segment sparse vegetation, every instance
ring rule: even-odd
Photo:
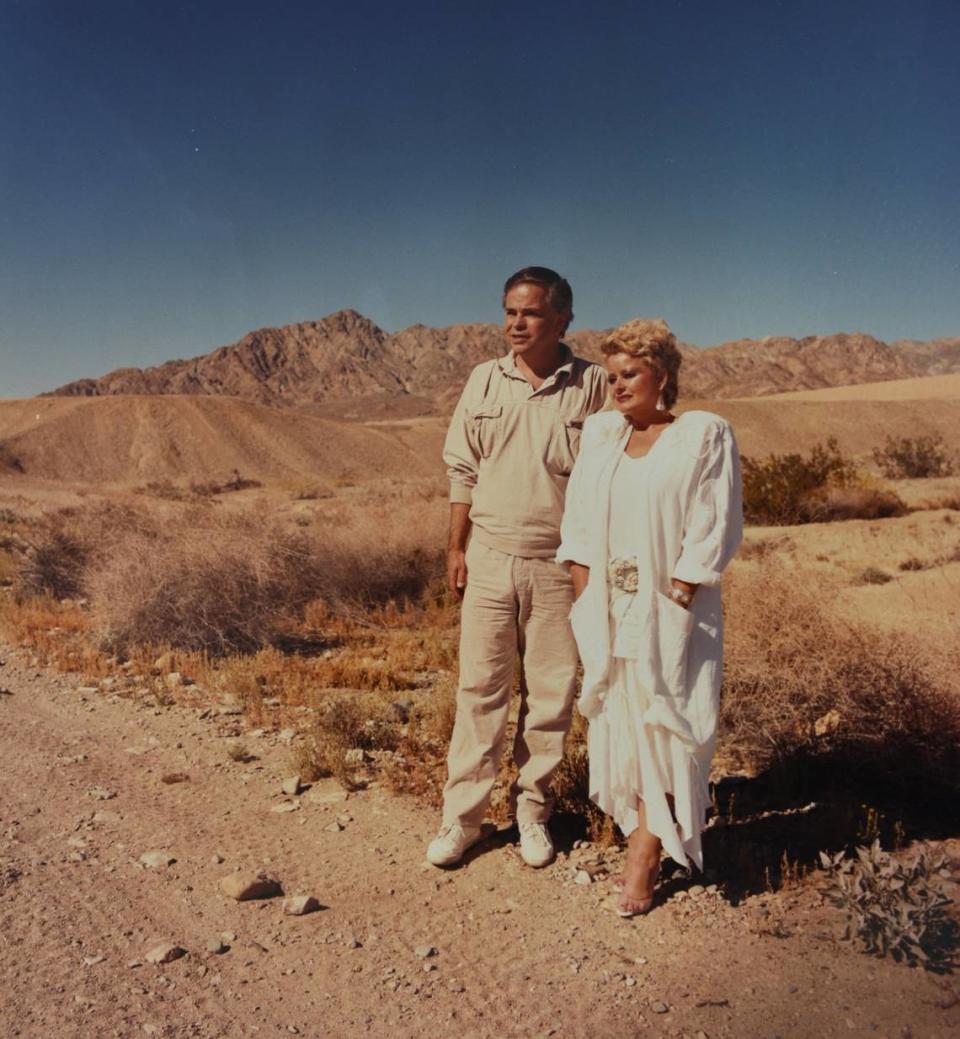
[[[945,909],[952,901],[942,893],[938,875],[947,866],[943,856],[935,859],[922,852],[908,865],[881,850],[879,840],[875,840],[869,848],[857,847],[855,860],[848,859],[843,851],[833,856],[820,852],[821,865],[831,876],[830,900],[848,917],[845,938],[861,940],[867,953],[936,967],[949,957],[949,939],[956,930]]]
[[[842,455],[837,441],[831,437],[824,445],[816,445],[807,458],[799,454],[777,455],[773,454],[760,461],[746,456],[742,458],[744,517],[748,523],[767,525],[788,525],[809,522],[817,518],[818,511],[823,512],[823,504],[817,502],[817,493],[826,488],[846,488],[853,483],[856,473],[853,463]]]
[[[850,778],[882,777],[885,783],[905,785],[915,792],[925,783],[960,791],[960,700],[941,684],[919,646],[906,637],[897,637],[838,619],[827,606],[828,595],[785,572],[766,566],[759,570],[731,572],[725,592],[728,637],[721,709],[720,754],[732,769],[754,774],[771,769],[789,769],[794,763],[838,763]]]
[[[204,482],[195,481],[190,483],[190,492],[196,496],[203,498],[210,497],[230,492],[236,492],[249,489],[262,487],[262,482],[255,479],[243,478],[238,471],[234,469],[234,475],[232,479],[222,483],[212,481]]]
[[[5,470],[9,472],[23,473],[26,471],[23,462],[12,448],[5,441],[0,441],[0,471]]]
[[[874,450],[873,457],[884,476],[891,479],[943,477],[953,475],[957,467],[956,457],[948,449],[941,434],[918,436],[914,438],[888,436],[883,448]]]
[[[87,595],[104,645],[122,652],[142,643],[224,654],[256,651],[299,623],[308,604],[319,599],[335,612],[397,600],[418,599],[442,569],[442,537],[438,529],[425,536],[422,515],[417,524],[398,525],[395,515],[375,514],[314,536],[269,523],[250,513],[222,515],[209,508],[194,506],[184,511],[177,523],[164,525],[152,514],[129,508],[93,508],[56,515],[37,533],[19,568],[18,581],[21,597],[47,594],[59,598]],[[431,552],[420,547],[428,537],[432,542]],[[385,676],[384,684],[396,689],[397,683]]]
[[[859,578],[859,583],[863,584],[880,585],[888,583],[893,580],[892,576],[886,572],[876,567],[871,566],[864,569]]]

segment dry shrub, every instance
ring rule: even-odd
[[[828,486],[847,486],[853,479],[856,471],[853,463],[842,455],[837,440],[831,437],[824,445],[816,445],[807,458],[798,454],[779,455],[771,454],[766,459],[757,460],[746,456],[742,457],[743,479],[743,509],[746,522],[765,525],[791,525],[810,521],[807,501],[813,493]]]
[[[940,434],[916,436],[916,438],[888,436],[883,448],[873,450],[874,460],[885,476],[892,479],[947,477],[956,471],[957,458],[949,449]]]
[[[14,450],[7,442],[0,441],[0,472],[12,472],[21,474],[26,471],[22,461]]]
[[[452,676],[446,676],[428,693],[422,694],[397,748],[397,752],[384,768],[384,779],[389,788],[395,792],[415,795],[436,808],[441,804],[443,787],[446,779],[446,757],[456,714],[456,683]]]
[[[809,494],[802,503],[803,513],[806,522],[825,522],[855,519],[878,519],[904,515],[909,511],[902,499],[891,490],[868,486],[827,486]]]
[[[17,592],[20,597],[49,595],[59,599],[79,597],[84,593],[85,568],[92,552],[92,546],[79,534],[63,526],[55,525],[43,532],[30,548],[17,574]]]
[[[109,553],[100,552],[84,578],[106,643],[122,650],[139,643],[166,644],[176,648],[204,649],[217,654],[255,651],[301,620],[307,603],[319,598],[335,608],[420,596],[442,566],[441,541],[425,547],[423,529],[414,525],[399,529],[391,522],[378,527],[375,519],[330,531],[320,538],[266,523],[253,513],[222,515],[211,509],[196,508],[186,511],[177,525],[162,529],[136,522],[112,538]]]
[[[218,653],[253,650],[268,641],[282,623],[293,617],[314,594],[320,579],[314,554],[300,538],[265,528],[251,517],[215,516],[206,511],[193,511],[181,529],[147,533],[134,529],[119,538],[112,553],[88,576],[88,586],[105,641],[120,650],[144,642]]]
[[[810,758],[841,762],[850,777],[883,774],[906,785],[928,778],[956,787],[960,778],[960,701],[932,673],[918,646],[910,640],[841,621],[829,611],[829,601],[814,579],[765,567],[759,571],[733,570],[726,589],[728,638],[721,715],[720,751],[724,760],[752,773]]]
[[[383,716],[385,703],[368,698],[348,697],[333,697],[322,703],[306,740],[295,753],[295,761],[302,779],[311,782],[321,777],[334,776],[347,790],[357,787],[356,765],[349,760],[348,753],[352,751],[391,751],[398,746],[400,739],[396,726]]]

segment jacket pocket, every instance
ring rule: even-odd
[[[656,591],[657,640],[660,662],[660,674],[667,693],[674,697],[684,699],[688,696],[687,665],[689,642],[695,623],[692,613],[676,603],[668,596]]]
[[[501,429],[503,409],[501,405],[491,405],[478,408],[472,415],[472,423],[478,449],[481,457],[488,458],[493,452]]]

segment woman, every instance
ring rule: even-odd
[[[585,670],[579,710],[589,719],[590,797],[628,836],[628,857],[617,909],[623,917],[649,911],[663,850],[683,866],[690,860],[702,869],[700,834],[709,803],[708,780],[716,733],[722,654],[720,574],[737,550],[742,534],[740,463],[732,431],[726,420],[702,410],[673,415],[681,358],[673,335],[664,321],[637,319],[617,328],[603,343],[613,410],[602,411],[585,420],[579,456],[568,486],[558,561],[569,564],[577,599],[569,615]]]

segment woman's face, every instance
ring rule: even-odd
[[[626,353],[620,352],[606,356],[605,360],[611,397],[615,406],[624,414],[646,414],[656,411],[656,404],[665,381],[664,376],[653,368],[648,361],[634,357]]]

